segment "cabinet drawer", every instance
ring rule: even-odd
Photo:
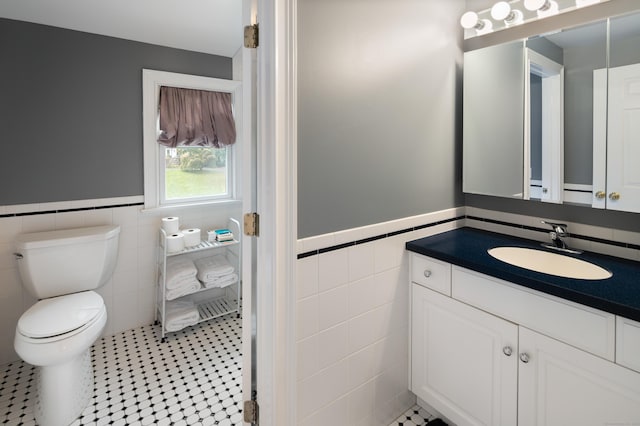
[[[453,267],[452,276],[452,297],[541,333],[614,362],[615,340],[615,315],[532,290],[527,288],[458,267]]]
[[[617,322],[616,327],[617,332],[616,343],[616,363],[634,370],[640,372],[640,323],[623,317],[616,317]]]
[[[415,283],[449,296],[451,295],[451,266],[449,263],[419,255],[413,253],[411,260],[411,279]]]

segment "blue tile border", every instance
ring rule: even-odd
[[[397,235],[431,227],[464,219],[467,216],[456,216],[458,217],[434,222],[387,233],[359,240],[357,240],[341,244],[301,253],[296,256],[298,260],[308,257],[341,249],[382,239],[392,237]]]
[[[296,255],[298,260],[316,255],[333,251],[390,237],[402,234],[464,219],[468,219],[520,229],[539,232],[547,234],[550,230],[546,228],[525,225],[468,215],[464,215],[453,218],[434,222],[387,233],[354,241],[301,253]],[[640,245],[615,241],[589,236],[569,233],[569,237],[594,242],[625,248],[640,250]]]
[[[137,203],[132,203],[111,205],[95,206],[79,208],[60,209],[54,210],[36,211],[16,213],[6,214],[0,214],[0,218],[31,216],[48,214],[63,213],[82,211],[98,210],[102,209],[115,208],[129,207],[134,206],[144,206],[144,202],[139,202]]]

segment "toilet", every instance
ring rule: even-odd
[[[93,227],[20,234],[15,243],[17,261],[22,283],[26,290],[39,300],[20,317],[16,328],[14,348],[22,360],[37,367],[37,379],[36,402],[34,409],[36,421],[39,426],[66,426],[79,417],[93,395],[93,372],[90,349],[93,344],[100,336],[106,324],[107,314],[103,299],[95,290],[103,285],[110,279],[116,264],[120,226],[99,226]]]

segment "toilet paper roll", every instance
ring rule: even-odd
[[[192,228],[190,229],[186,229],[181,231],[184,235],[184,243],[185,247],[191,247],[199,245],[201,242],[201,233],[200,229],[196,228]]]
[[[171,234],[166,237],[166,246],[167,252],[172,253],[178,252],[184,250],[185,246],[184,241],[184,235],[179,232],[177,233]]]
[[[179,218],[177,217],[164,217],[166,218],[162,218],[162,229],[168,234],[174,234],[179,232]]]

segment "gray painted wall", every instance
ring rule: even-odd
[[[170,48],[0,18],[0,116],[3,142],[0,161],[0,205],[76,200],[138,195],[143,195],[142,114],[142,68],[230,79],[232,75],[232,59]]]
[[[462,205],[461,183],[461,32],[458,22],[466,3],[462,0],[376,0],[365,3],[358,0],[301,0],[298,4],[298,83],[299,87],[298,180],[298,237],[302,238],[381,222]]]

